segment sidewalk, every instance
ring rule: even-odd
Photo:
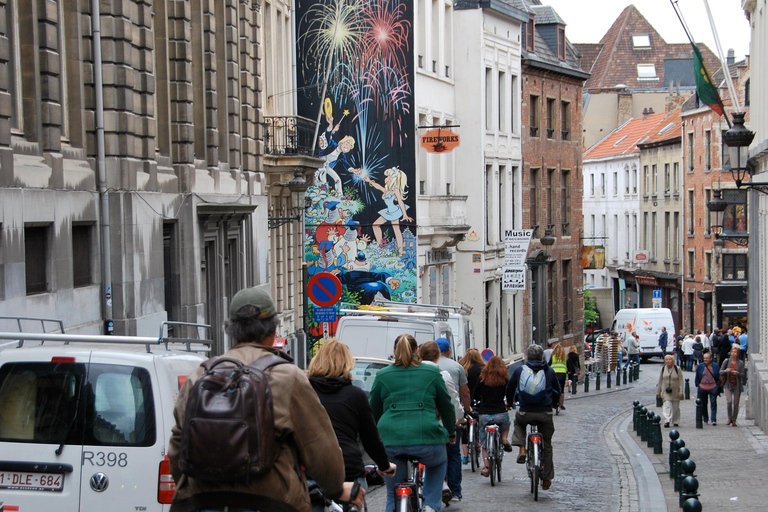
[[[674,429],[680,433],[680,437],[690,451],[690,459],[696,463],[695,475],[699,483],[699,499],[704,510],[768,510],[768,489],[765,478],[765,472],[768,467],[768,436],[751,421],[744,417],[749,406],[747,393],[742,394],[737,428],[724,424],[727,420],[725,394],[718,398],[717,426],[705,423],[702,429],[695,429],[696,389],[693,385],[694,372],[685,372],[686,378],[690,378],[691,398],[680,402],[681,416],[679,427],[662,428],[663,454],[654,454],[632,429],[632,412],[617,429],[624,428],[635,443],[620,441],[627,454],[631,454],[639,448],[651,465],[638,462],[633,466],[639,493],[644,493],[643,485],[658,489],[652,477],[646,473],[650,467],[656,472],[669,511],[681,510],[679,506],[679,494],[674,491],[674,483],[669,477],[669,432]],[[647,403],[641,401],[644,405],[661,416],[661,407],[656,407],[655,401]],[[628,396],[628,404],[631,409],[633,399]]]

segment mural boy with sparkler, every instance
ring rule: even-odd
[[[331,137],[339,130],[340,124],[349,113],[349,110],[344,110],[342,118],[335,126],[333,124],[332,105],[330,98],[326,98],[324,104],[324,108],[328,125],[324,134],[321,135],[319,141],[320,155],[325,161],[324,166],[317,171],[315,175],[316,181],[320,184],[328,184],[327,177],[330,176],[334,181],[333,190],[337,196],[342,196],[342,183],[339,175],[339,171],[350,172],[352,170],[352,164],[349,160],[348,155],[355,145],[355,140],[351,135],[344,136],[338,143]]]

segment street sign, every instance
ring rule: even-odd
[[[524,265],[527,255],[533,231],[532,229],[522,229],[520,230],[505,230],[505,265],[510,266],[517,266]]]
[[[337,311],[335,306],[330,307],[313,307],[313,313],[315,322],[319,323],[326,322],[335,322],[337,319]]]
[[[653,296],[652,294],[653,299],[661,299],[662,297],[661,293],[661,289],[654,289],[653,292]]]
[[[322,307],[330,307],[337,303],[341,296],[342,288],[341,282],[334,274],[327,272],[320,272],[310,278],[307,287],[307,294],[310,300],[316,305]]]
[[[526,290],[526,269],[525,265],[518,265],[516,266],[503,266],[502,289],[505,291]]]
[[[661,308],[662,306],[662,299],[660,298],[655,298],[655,296],[652,300],[652,307],[655,308]]]
[[[493,351],[489,348],[486,348],[488,349],[484,349],[481,353],[481,358],[482,356],[483,360],[487,362],[488,361],[495,355]]]

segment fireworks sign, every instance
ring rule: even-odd
[[[421,136],[420,141],[421,147],[425,149],[430,153],[445,153],[453,151],[460,143],[460,136],[451,130],[446,128],[436,128],[428,131]]]

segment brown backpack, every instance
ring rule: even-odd
[[[183,428],[179,464],[181,471],[189,477],[210,482],[235,482],[250,483],[252,479],[266,473],[273,465],[277,456],[279,444],[275,438],[272,393],[264,371],[270,367],[289,362],[282,358],[271,354],[258,359],[247,366],[233,358],[211,358],[201,364],[206,371],[195,383],[188,397]]]

